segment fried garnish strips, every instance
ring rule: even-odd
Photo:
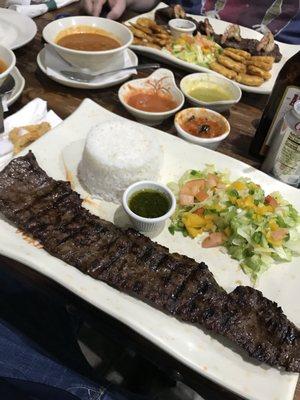
[[[170,32],[164,27],[157,25],[152,19],[140,17],[134,22],[129,22],[130,25],[126,27],[128,27],[134,35],[134,39],[133,44],[138,45],[160,49],[164,47],[169,44],[172,38]]]
[[[130,22],[130,25],[135,28],[147,34],[152,34],[152,30],[147,27],[145,27],[137,23]]]

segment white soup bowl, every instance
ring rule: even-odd
[[[124,52],[132,42],[133,36],[130,30],[122,24],[109,19],[89,16],[73,16],[56,20],[48,24],[43,31],[43,37],[45,41],[55,48],[56,52],[68,63],[80,70],[87,73],[94,74],[100,73],[111,65],[113,70],[113,65],[120,65],[124,56]],[[64,35],[64,30],[67,34],[83,32],[85,27],[93,28],[98,31],[103,31],[104,35],[113,37],[120,42],[121,46],[115,49],[99,51],[87,51],[70,49],[57,44],[57,40]]]
[[[16,62],[16,58],[12,50],[9,49],[1,45],[0,46],[0,60],[4,62],[4,64],[8,67],[1,73],[0,74],[0,85],[4,82],[7,77],[12,71],[15,66]]]

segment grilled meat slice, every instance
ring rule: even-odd
[[[178,5],[172,5],[167,7],[161,8],[155,11],[155,18],[154,16],[155,22],[159,25],[161,25],[168,26],[168,22],[172,19],[177,18],[190,20],[190,21],[195,23],[196,27],[198,23],[194,18],[186,15],[184,8],[180,5],[176,4]]]
[[[199,23],[197,25],[197,30],[202,34],[206,36],[214,38],[215,34],[216,35],[213,28],[208,19],[209,18],[205,18],[204,21],[199,21]]]
[[[237,42],[240,42],[241,40],[240,26],[235,24],[232,24],[228,26],[225,31],[221,37],[221,44],[223,44],[229,39],[233,39]]]
[[[270,365],[284,368],[288,371],[300,372],[300,333],[296,326],[289,321],[277,304],[263,297],[262,293],[252,288],[239,286],[232,292],[228,294],[219,286],[206,265],[182,255],[169,253],[168,249],[154,242],[131,229],[124,231],[110,223],[90,214],[82,205],[79,195],[71,190],[69,183],[52,179],[39,167],[33,154],[29,152],[26,156],[14,159],[0,174],[0,212],[25,232],[39,241],[49,253],[97,279],[138,298],[184,321],[200,325],[211,331],[226,337],[246,351],[252,357]]]
[[[173,6],[164,7],[159,9],[155,11],[155,22],[159,25],[165,25],[167,26],[169,21],[172,19],[177,18],[185,19],[186,18],[186,14],[184,9],[179,5],[171,5]]]

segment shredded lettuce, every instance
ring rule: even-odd
[[[240,178],[235,181],[230,181],[228,171],[222,172],[216,171],[213,165],[208,165],[204,170],[187,170],[177,182],[172,182],[168,185],[178,199],[176,210],[171,219],[170,233],[180,232],[185,236],[189,235],[195,237],[205,232],[211,233],[218,232],[225,238],[222,244],[232,258],[238,260],[242,269],[254,282],[274,263],[291,261],[293,256],[300,253],[300,216],[297,210],[276,191],[267,196],[262,188],[247,178]],[[199,181],[201,196],[191,191],[194,201],[189,204],[182,204],[181,193],[189,195],[190,186],[197,187]]]
[[[171,43],[165,50],[171,53],[176,57],[186,62],[206,67],[208,68],[210,63],[216,60],[222,49],[219,45],[212,40],[198,33],[195,37],[184,34],[180,37]]]

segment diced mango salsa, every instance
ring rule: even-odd
[[[202,233],[205,231],[211,231],[215,229],[214,219],[214,215],[208,214],[210,215],[199,215],[192,213],[188,212],[183,215],[182,220],[188,233],[193,238]]]

